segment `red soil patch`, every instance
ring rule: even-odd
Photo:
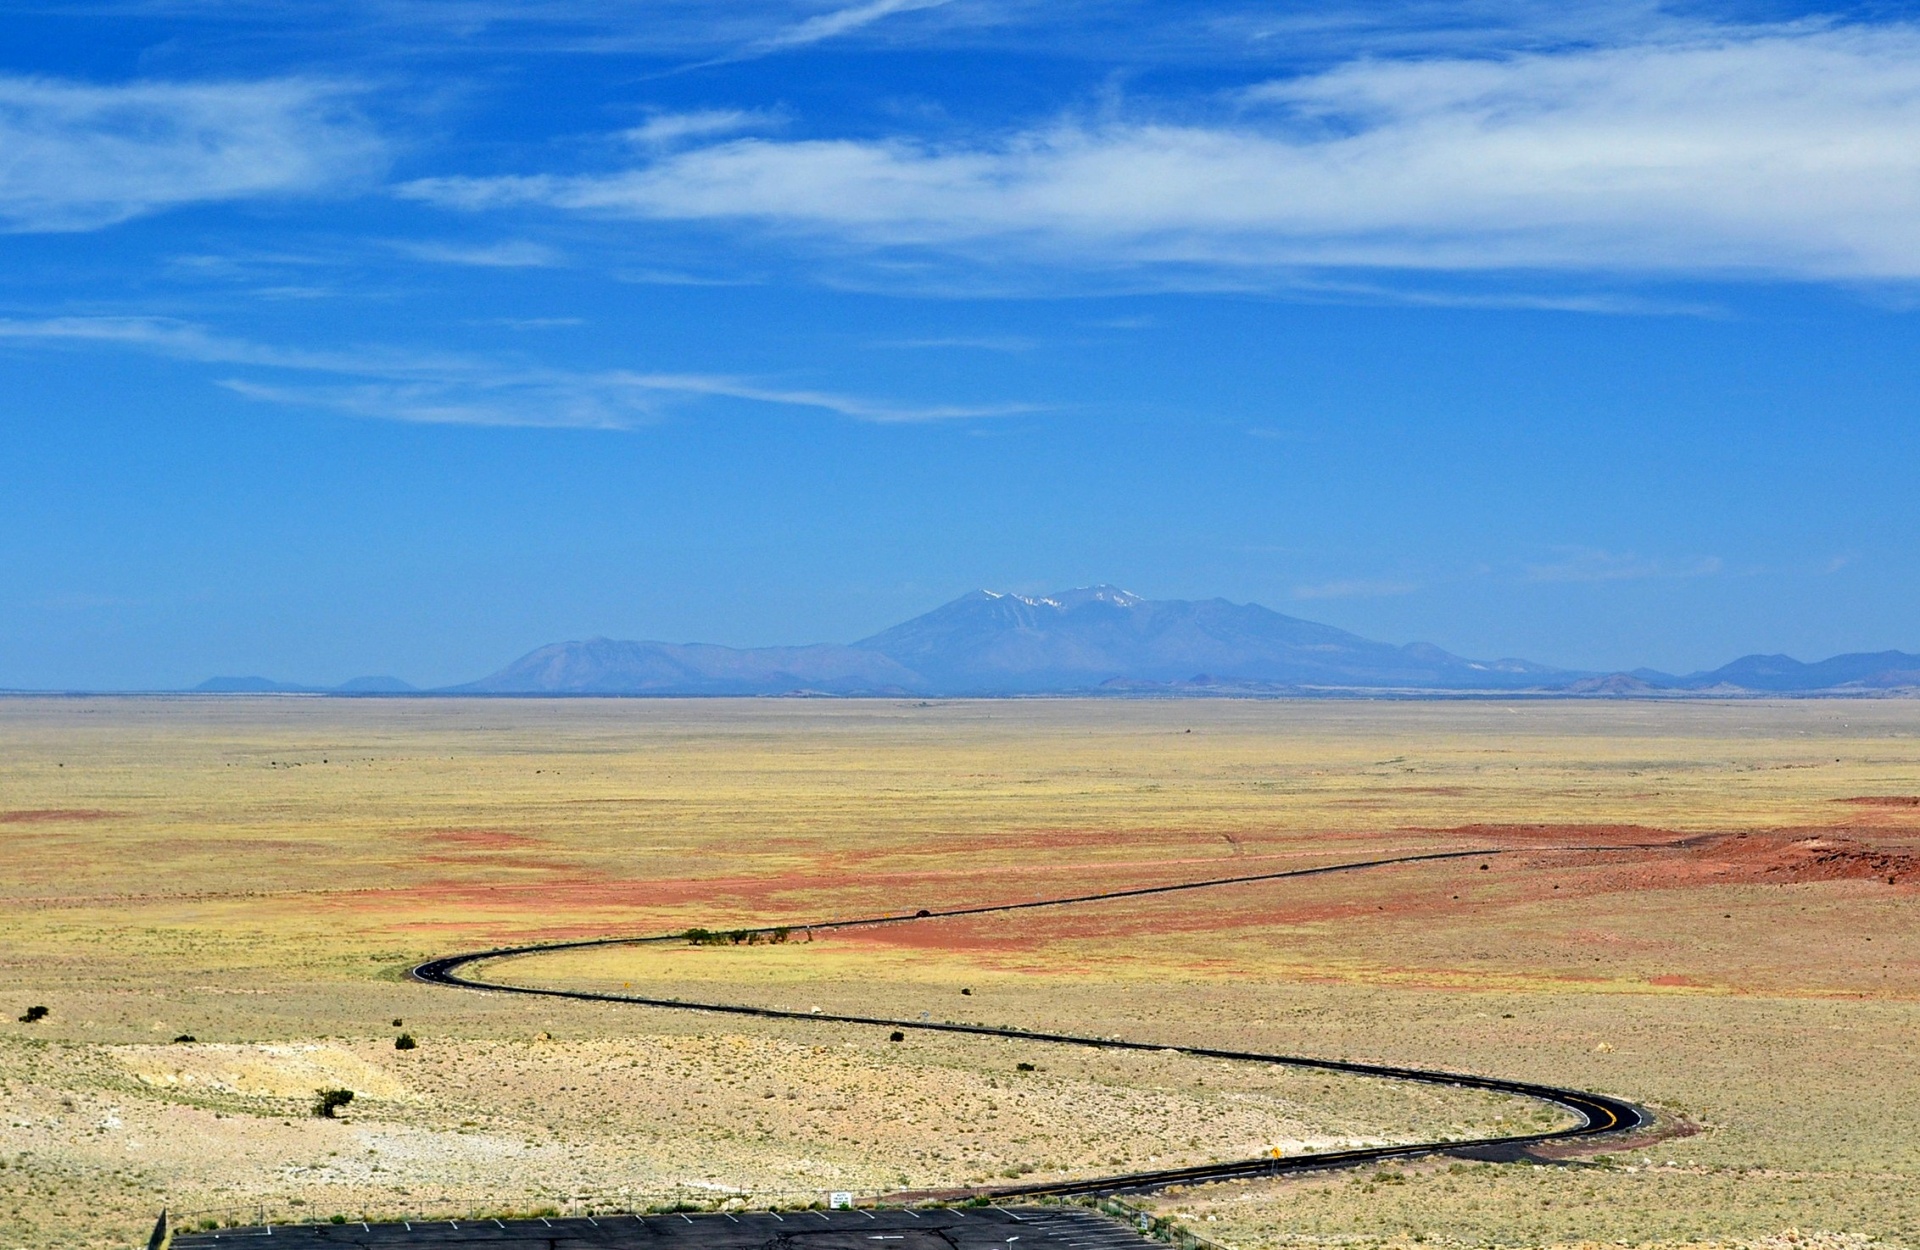
[[[1689,835],[1643,825],[1474,825],[1417,832],[1523,852],[1489,859],[1487,875],[1470,858],[1447,865],[1412,865],[1367,879],[1326,878],[1307,889],[1247,886],[1071,907],[834,932],[832,938],[855,945],[1008,956],[1085,939],[1125,942],[1140,935],[1269,929],[1498,907],[1526,897],[1553,897],[1732,884],[1776,884],[1851,880],[1920,884],[1920,856],[1879,848],[1832,831]],[[858,853],[766,875],[647,878],[605,875],[538,856],[488,854],[546,844],[499,830],[451,829],[422,834],[458,852],[446,859],[511,870],[510,879],[474,880],[451,875],[410,887],[412,920],[430,929],[443,923],[436,911],[459,916],[461,926],[524,926],[551,938],[601,935],[611,929],[672,930],[692,923],[719,929],[838,917],[879,916],[1186,880],[1337,859],[1341,836],[1329,835],[1320,852],[1251,856],[1149,857],[1090,864],[1055,854],[1013,875],[994,863],[885,870],[864,866]],[[391,893],[332,895],[327,906],[391,912]],[[1559,852],[1589,846],[1619,846],[1617,853],[1569,857]],[[1108,844],[1096,834],[1082,845]]]
[[[1920,808],[1920,796],[1909,796],[1887,795],[1885,796],[1859,796],[1838,799],[1834,802],[1870,807],[1899,808]]]
[[[1879,879],[1893,885],[1920,882],[1920,856],[1880,850],[1845,837],[1769,838],[1758,835],[1734,835],[1723,839],[1709,851],[1737,870],[1745,867],[1755,881],[1800,882]]]
[[[1580,1138],[1530,1147],[1526,1153],[1537,1159],[1553,1162],[1587,1155],[1621,1153],[1648,1148],[1664,1141],[1687,1138],[1703,1132],[1701,1126],[1682,1114],[1659,1108],[1647,1108],[1655,1113],[1653,1124],[1633,1133],[1620,1137]]]
[[[1645,844],[1676,843],[1686,839],[1687,835],[1671,830],[1634,825],[1581,824],[1475,824],[1445,829],[1414,829],[1409,832],[1476,838],[1509,843],[1516,841],[1534,845],[1547,844],[1564,847],[1587,846],[1615,846],[1630,848]]]
[[[1440,831],[1451,836],[1482,838],[1511,847],[1516,842],[1541,849],[1616,845],[1625,850],[1648,846],[1647,858],[1638,857],[1624,874],[1618,862],[1591,861],[1583,871],[1606,877],[1602,884],[1628,888],[1667,888],[1726,883],[1787,883],[1877,879],[1898,884],[1920,881],[1920,856],[1878,848],[1840,833],[1794,831],[1693,835],[1642,826],[1542,825],[1475,825]],[[1842,800],[1879,806],[1912,802],[1907,798],[1887,797]]]
[[[1628,862],[1590,862],[1580,870],[1599,889],[1667,889],[1719,884],[1789,884],[1851,880],[1877,880],[1892,884],[1920,883],[1920,856],[1878,848],[1841,834],[1812,834],[1801,832],[1754,832],[1686,836],[1652,829],[1603,829],[1577,826],[1561,828],[1561,845],[1574,845],[1597,833],[1634,834],[1638,840],[1663,844]],[[1544,840],[1554,827],[1538,827]],[[1610,838],[1588,843],[1603,846]]]
[[[546,843],[528,836],[499,830],[454,828],[420,830],[416,835],[436,844],[494,850],[545,847]]]
[[[780,923],[792,918],[794,907],[780,901],[796,884],[792,879],[739,877],[660,881],[581,876],[574,865],[574,875],[542,875],[536,880],[492,882],[442,879],[409,887],[407,911],[416,916],[446,911],[460,915],[462,924],[534,926],[533,932],[552,937],[596,936],[628,928],[669,930],[693,924],[716,928]],[[327,906],[373,914],[391,914],[395,906],[391,893],[370,891],[328,896]],[[831,909],[815,901],[803,914],[811,918]],[[849,914],[878,910],[850,906],[838,909]],[[688,905],[699,905],[699,915],[686,915]],[[441,922],[424,918],[418,922],[432,928]]]
[[[116,812],[96,809],[30,809],[0,812],[0,824],[60,822],[81,822],[114,819],[124,814]]]
[[[1835,833],[1812,836],[1800,832],[1690,835],[1648,826],[1544,825],[1476,826],[1447,832],[1541,854],[1487,860],[1495,871],[1486,877],[1468,867],[1436,876],[1409,865],[1408,875],[1340,888],[1333,878],[1305,893],[1265,890],[1259,885],[1196,896],[1175,895],[1043,912],[959,919],[838,934],[836,940],[948,952],[1008,954],[1064,941],[1185,932],[1291,927],[1349,920],[1392,920],[1429,912],[1505,905],[1516,886],[1529,896],[1551,897],[1734,884],[1790,884],[1854,880],[1906,885],[1920,883],[1920,856],[1883,849]],[[1619,853],[1568,859],[1553,852],[1585,846],[1620,846]],[[1688,977],[1655,977],[1653,984],[1683,987],[1696,983]],[[1619,944],[1615,934],[1595,939]]]
[[[1034,827],[986,837],[955,833],[949,833],[929,843],[941,854],[963,854],[976,852],[1079,849],[1112,846],[1136,846],[1144,842],[1181,844],[1192,839],[1177,833],[1151,832],[1139,835],[1125,831],[1063,827]]]

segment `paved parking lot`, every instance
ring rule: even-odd
[[[1157,1245],[1118,1221],[1076,1206],[943,1209],[717,1214],[600,1216],[587,1218],[296,1225],[177,1234],[174,1250],[294,1250],[309,1247],[413,1247],[485,1246],[495,1250],[579,1250],[646,1247],[650,1250],[1138,1250]]]

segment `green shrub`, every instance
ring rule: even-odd
[[[321,1118],[335,1118],[337,1112],[352,1102],[355,1096],[353,1090],[341,1088],[323,1089],[316,1090],[316,1097],[312,1110],[313,1116]]]

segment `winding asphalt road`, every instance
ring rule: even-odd
[[[1297,1056],[1022,1030],[983,1025],[783,1010],[742,1004],[712,1003],[522,985],[462,975],[474,965],[528,955],[610,946],[682,943],[686,933],[637,937],[615,937],[503,947],[441,957],[419,965],[411,974],[420,982],[455,988],[761,1018],[860,1025],[893,1030],[973,1035],[1105,1050],[1169,1053],[1489,1091],[1528,1098],[1573,1113],[1579,1123],[1553,1131],[1458,1140],[1441,1140],[1274,1158],[1267,1157],[1053,1183],[1002,1186],[966,1191],[998,1199],[1142,1192],[1173,1186],[1357,1165],[1378,1160],[1444,1153],[1494,1159],[1515,1158],[1528,1147],[1550,1142],[1627,1133],[1651,1124],[1651,1114],[1631,1103],[1602,1094],[1480,1075]],[[1518,847],[1409,855],[1015,903],[834,920],[729,931],[757,935],[919,923],[939,919],[1100,902],[1437,861],[1477,859],[1520,853]],[[1557,854],[1677,849],[1683,843],[1661,843],[1553,848]]]

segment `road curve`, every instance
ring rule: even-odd
[[[1264,1157],[1063,1182],[989,1187],[966,1192],[997,1198],[1115,1194],[1155,1190],[1172,1186],[1323,1169],[1445,1152],[1490,1158],[1513,1157],[1527,1147],[1549,1142],[1627,1133],[1651,1124],[1652,1115],[1632,1103],[1603,1094],[1481,1075],[1308,1057],[1023,1030],[982,1025],[812,1012],[520,985],[462,974],[473,965],[521,956],[598,947],[685,942],[685,933],[601,938],[502,947],[439,957],[413,968],[412,976],[423,983],[455,988],[771,1019],[863,1025],[894,1030],[973,1035],[1114,1051],[1160,1052],[1481,1090],[1529,1098],[1573,1113],[1581,1122],[1566,1128],[1538,1133],[1432,1141],[1272,1158]],[[905,924],[937,919],[1080,904],[1294,878],[1370,870],[1415,863],[1521,854],[1521,848],[1495,848],[1400,856],[1014,903],[766,926],[728,932],[761,934]],[[1684,841],[1556,848],[1551,852],[1583,854],[1680,848]]]

